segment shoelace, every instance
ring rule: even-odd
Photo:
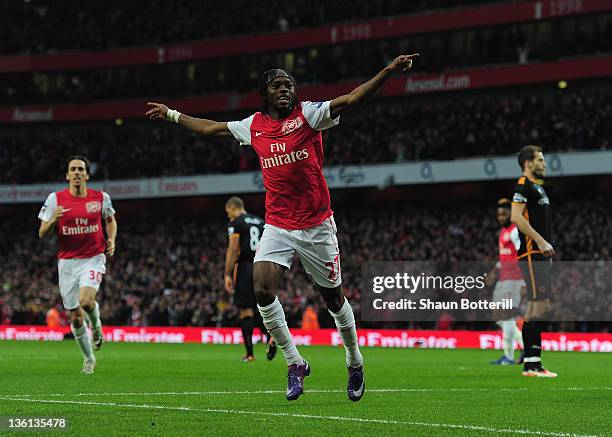
[[[293,386],[294,385],[299,384],[299,376],[296,368],[294,371],[290,370],[288,373],[289,385]]]
[[[362,378],[361,372],[357,370],[351,372],[350,381],[350,385],[352,386],[356,386],[358,383],[359,385]]]

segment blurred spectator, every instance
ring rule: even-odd
[[[317,311],[317,306],[313,302],[309,302],[304,310],[302,317],[301,328],[307,330],[315,330],[320,328]]]
[[[325,132],[325,165],[369,164],[517,153],[517,146],[533,143],[543,146],[545,152],[608,148],[612,132],[612,91],[604,88],[597,90],[578,90],[571,93],[537,89],[529,94],[513,94],[495,93],[482,96],[442,97],[419,96],[377,100],[342,116],[340,126]],[[62,180],[65,157],[77,154],[87,155],[91,159],[94,179],[125,179],[233,172],[259,169],[259,163],[251,147],[237,147],[235,140],[203,137],[169,123],[140,121],[126,123],[120,127],[96,124],[40,126],[35,129],[6,129],[0,132],[0,183],[29,183]],[[241,119],[244,113],[212,117],[222,119]]]
[[[157,216],[155,220],[134,222],[122,221],[116,256],[110,259],[106,279],[98,294],[103,322],[108,325],[201,326],[238,326],[238,313],[224,289],[223,280],[226,240],[223,219],[181,220],[179,227],[176,220]],[[496,235],[499,227],[489,206],[469,204],[459,207],[432,204],[425,207],[397,205],[369,210],[335,208],[340,249],[342,254],[343,291],[350,301],[358,319],[360,314],[360,285],[362,264],[370,260],[407,261],[481,261],[493,265],[497,259]],[[1,323],[24,324],[44,324],[47,310],[62,305],[58,290],[54,245],[36,238],[37,219],[4,218],[0,223],[0,313]],[[602,198],[565,201],[555,198],[554,244],[558,259],[581,261],[612,261],[611,252],[612,206]],[[278,295],[287,311],[286,317],[291,327],[315,325],[315,319],[322,327],[333,327],[333,321],[297,259],[281,281]],[[581,272],[571,271],[561,278],[569,308],[584,305],[585,293],[574,292],[580,284]],[[386,324],[361,322],[361,327],[406,327],[407,323]],[[452,326],[452,320],[440,320],[440,326]],[[594,324],[582,323],[579,329],[586,329]],[[476,324],[462,324],[464,328],[483,326]],[[574,325],[565,324],[567,330]]]
[[[51,2],[43,0],[9,1],[0,1],[0,14],[2,21],[0,28],[0,53],[35,52],[52,52],[70,50],[106,50],[119,47],[157,44],[244,34],[252,34],[308,27],[318,27],[330,23],[352,21],[409,13],[425,10],[456,7],[456,0],[422,0],[418,2],[379,0],[369,0],[356,7],[354,0],[337,0],[330,2],[303,0],[294,0],[289,4],[274,0],[261,0],[256,2],[245,0],[215,3],[214,7],[197,0],[184,0],[179,3],[160,0],[131,0],[127,2],[108,0],[104,3],[88,2],[75,3],[69,0],[55,0]],[[460,6],[468,6],[501,1],[497,0],[463,0]]]
[[[11,73],[7,72],[0,75],[0,104],[19,104],[87,103],[112,100],[137,99],[168,99],[222,92],[241,93],[255,89],[261,72],[271,68],[282,68],[291,71],[299,84],[316,83],[334,83],[347,79],[367,80],[401,53],[421,52],[421,56],[416,60],[414,72],[418,74],[437,73],[469,67],[505,64],[522,64],[540,61],[555,61],[563,58],[611,53],[612,43],[602,43],[612,25],[612,13],[597,19],[594,15],[589,18],[591,25],[588,32],[572,32],[583,24],[584,16],[559,18],[553,22],[558,31],[552,32],[549,20],[527,24],[507,24],[500,27],[484,27],[439,33],[410,35],[383,40],[375,39],[306,48],[292,48],[266,53],[233,54],[226,57],[190,60],[186,62],[112,67],[66,71],[58,70]]]

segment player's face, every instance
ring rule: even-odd
[[[510,211],[506,208],[498,208],[497,211],[497,219],[500,225],[504,227],[509,225],[510,221]]]
[[[295,88],[293,82],[287,77],[278,77],[271,82],[268,86],[269,101],[272,106],[278,109],[279,112],[289,112],[293,106],[293,103],[295,95]]]
[[[225,209],[228,219],[233,220],[235,219],[237,215],[236,213],[237,209],[233,206],[229,206],[225,208]]]
[[[66,174],[66,179],[70,184],[72,186],[80,186],[89,180],[89,175],[87,172],[85,162],[81,160],[71,160],[68,166],[68,170]]]
[[[544,178],[546,169],[547,166],[542,152],[535,152],[535,156],[533,161],[528,161],[531,166],[531,170],[534,176],[541,179]]]

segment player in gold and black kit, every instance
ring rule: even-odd
[[[254,359],[252,336],[255,324],[256,311],[256,302],[253,281],[253,261],[256,249],[264,228],[264,219],[246,212],[243,201],[238,197],[232,197],[226,202],[225,209],[230,222],[227,227],[229,240],[226,257],[225,274],[225,290],[234,294],[234,303],[240,311],[240,321],[246,353],[242,360],[248,363]],[[267,357],[270,361],[275,356],[276,346],[273,342],[267,341]],[[261,323],[260,328],[266,337],[270,337]]]
[[[512,203],[511,219],[518,227],[521,244],[518,254],[519,263],[527,288],[527,308],[522,332],[525,351],[523,375],[554,378],[558,375],[543,368],[541,360],[541,334],[544,318],[549,310],[550,305],[552,258],[555,250],[551,244],[552,237],[550,201],[542,185],[546,166],[541,148],[534,146],[525,146],[517,155],[523,174],[517,182]]]

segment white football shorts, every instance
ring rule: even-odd
[[[85,287],[89,287],[98,290],[102,281],[103,276],[106,271],[106,255],[102,253],[91,258],[79,259],[58,259],[59,288],[65,309],[72,310],[80,306],[80,288]]]
[[[317,284],[323,287],[332,288],[339,286],[342,282],[341,277],[338,241],[336,236],[337,230],[333,215],[317,226],[301,230],[286,230],[270,224],[266,224],[260,241],[255,253],[254,262],[266,261],[275,263],[290,269],[295,251],[298,254],[304,268]]]
[[[519,280],[508,280],[498,281],[494,289],[493,294],[493,302],[500,302],[504,299],[512,299],[513,308],[520,308],[521,296],[520,291],[522,286],[526,283],[521,279]]]

